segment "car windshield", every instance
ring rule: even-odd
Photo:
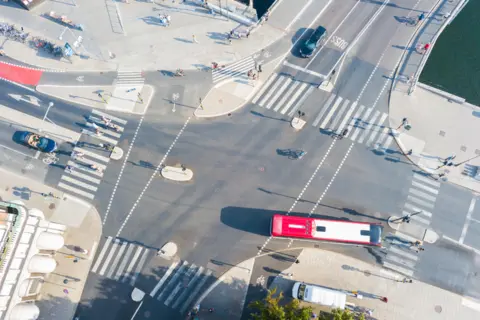
[[[371,225],[370,230],[370,242],[375,244],[379,244],[381,243],[382,231],[382,226],[376,225]]]
[[[298,299],[303,300],[304,298],[306,286],[305,284],[301,284],[299,287],[298,292]]]
[[[49,143],[48,139],[44,138],[45,137],[40,137],[39,141],[38,142],[37,147],[40,149],[45,149],[48,145],[48,141]]]
[[[314,33],[311,38],[311,41],[315,43],[318,42],[318,41],[322,36],[325,32],[325,29],[321,28],[317,29]]]

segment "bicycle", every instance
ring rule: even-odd
[[[331,136],[332,138],[340,140],[344,138],[348,133],[348,129],[346,127],[345,130],[344,128],[340,134],[336,133],[333,133]]]
[[[53,153],[48,153],[46,157],[42,159],[43,162],[48,165],[54,164],[58,162],[60,158],[56,157],[56,154],[52,152]]]
[[[297,150],[295,151],[291,151],[289,154],[288,158],[292,160],[299,160],[303,158],[307,153],[306,151],[301,150]]]

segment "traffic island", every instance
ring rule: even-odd
[[[120,148],[118,147],[114,147],[113,151],[111,152],[110,157],[113,160],[119,160],[123,157],[124,153],[124,151]]]
[[[306,121],[298,117],[294,117],[291,122],[291,126],[296,130],[298,131],[302,129],[305,126],[306,122]]]
[[[166,166],[162,168],[160,172],[161,176],[167,179],[175,181],[184,182],[192,180],[193,176],[193,171],[187,168],[183,167]]]
[[[168,242],[158,251],[157,255],[168,260],[170,260],[175,257],[176,254],[178,250],[178,248],[176,244],[172,242]]]

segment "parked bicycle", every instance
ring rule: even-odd
[[[299,160],[303,158],[307,153],[306,151],[300,150],[295,150],[297,151],[293,151],[289,154],[288,158],[292,160]]]
[[[331,136],[332,138],[340,140],[344,138],[348,133],[348,129],[346,128],[344,129],[343,129],[341,133],[337,134],[339,133],[333,133]]]

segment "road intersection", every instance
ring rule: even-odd
[[[432,229],[448,238],[427,246],[422,255],[390,243],[380,250],[363,251],[323,246],[417,279],[457,293],[480,298],[479,285],[465,280],[477,266],[476,254],[449,240],[458,238],[479,251],[477,224],[465,232],[464,223],[480,215],[479,206],[472,205],[476,198],[471,192],[430,177],[411,164],[395,143],[389,119],[389,87],[403,53],[399,46],[406,44],[414,31],[398,23],[393,17],[414,15],[419,10],[429,11],[435,1],[405,1],[401,7],[391,5],[388,1],[382,3],[310,1],[306,10],[284,0],[266,24],[276,25],[275,15],[289,8],[297,14],[286,26],[283,37],[276,42],[220,69],[204,71],[186,70],[186,77],[175,77],[172,70],[119,70],[115,72],[43,72],[38,85],[58,86],[58,99],[2,81],[0,103],[38,118],[44,117],[48,102],[55,102],[47,117],[56,125],[80,133],[75,144],[63,143],[56,165],[42,164],[33,154],[19,162],[21,149],[9,139],[15,126],[1,124],[2,166],[91,201],[100,213],[103,224],[103,237],[86,284],[80,313],[90,319],[117,319],[121,313],[132,314],[135,308],[127,299],[134,286],[149,294],[144,308],[173,320],[185,314],[208,287],[227,270],[244,260],[266,252],[319,245],[302,241],[288,241],[271,238],[268,231],[270,218],[275,213],[312,215],[328,218],[386,222],[389,216],[423,212],[411,218],[415,224]],[[277,63],[273,73],[261,79],[262,84],[245,106],[229,116],[208,120],[192,117],[193,110],[205,107],[200,102],[212,86],[231,81],[249,81],[246,72],[269,63]],[[63,98],[69,95],[67,86],[111,86],[114,97],[129,101],[129,109],[138,104],[137,98],[124,95],[127,88],[140,92],[145,83],[156,88],[144,114],[136,115],[89,108]],[[312,27],[320,24],[329,30],[327,41],[309,61],[298,57],[296,42],[309,36]],[[163,166],[184,164],[195,172],[194,181],[184,184],[162,179],[157,171]],[[175,242],[180,249],[175,260],[164,260],[155,253],[166,242]],[[289,126],[289,120],[299,111],[306,113],[307,127],[295,134]],[[98,143],[117,145],[126,153],[120,161],[111,160]],[[93,126],[103,115],[120,127],[118,131],[100,127],[101,135],[95,134]],[[307,150],[308,154],[301,160],[292,160],[281,154],[286,149]],[[331,76],[332,91],[320,90],[319,85]],[[386,229],[388,236],[410,239],[408,235]],[[331,136],[347,128],[346,139],[338,140]],[[34,164],[42,169],[33,173],[25,168]],[[440,267],[449,261],[457,261],[451,269]],[[70,158],[74,151],[84,154],[78,159]],[[114,291],[116,299],[100,299]],[[66,165],[74,167],[73,171],[64,170]],[[115,91],[121,84],[123,92]],[[179,110],[172,109],[173,101]]]

